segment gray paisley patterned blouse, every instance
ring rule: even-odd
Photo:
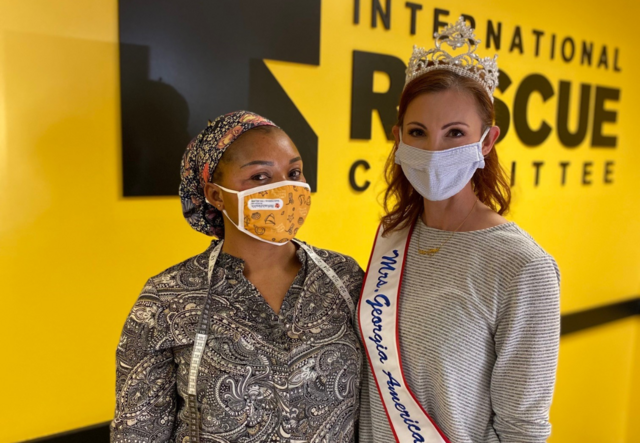
[[[287,294],[278,315],[273,311],[257,290],[243,275],[243,261],[223,252],[219,257],[211,278],[214,286],[209,336],[199,370],[197,395],[200,418],[200,438],[203,443],[216,442],[353,442],[358,415],[362,353],[348,306],[332,282],[300,247],[297,254],[302,266]],[[216,244],[215,240],[207,251],[166,270],[148,281],[126,321],[117,350],[116,412],[111,425],[111,443],[189,442],[186,403],[189,367],[195,331],[208,290],[207,271],[209,256]],[[340,276],[356,304],[364,273],[353,259],[333,252],[314,248],[318,255]]]

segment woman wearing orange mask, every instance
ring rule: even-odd
[[[311,247],[294,238],[308,215],[311,202],[310,189],[305,182],[301,157],[289,137],[269,120],[250,112],[240,111],[218,117],[190,143],[183,158],[180,194],[184,216],[195,230],[217,237],[206,251],[149,279],[126,322],[117,351],[117,407],[111,427],[111,443],[148,442],[224,442],[310,441],[353,442],[355,422],[358,415],[361,348],[352,323],[362,281],[363,272],[351,257]]]

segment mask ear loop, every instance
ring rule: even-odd
[[[229,193],[236,194],[238,199],[238,205],[240,205],[240,192],[226,188],[218,184],[215,183],[213,184],[217,186],[222,190]],[[222,209],[221,211],[226,218],[239,230],[242,231],[238,225],[232,220],[226,210],[227,209]],[[209,200],[208,200],[205,195],[205,200],[211,205],[215,207]],[[240,208],[240,206],[237,207]]]
[[[223,208],[222,212],[226,217],[232,225],[234,225],[237,229],[241,231],[241,230],[238,225],[234,222],[233,221],[228,214],[225,208],[224,210]]]
[[[403,164],[399,161],[398,152],[400,150],[400,146],[404,144],[402,138],[402,133],[403,131],[401,127],[399,129],[399,142],[396,147],[396,152],[394,158],[394,160],[395,164],[399,165]]]
[[[236,194],[236,195],[240,193],[240,191],[237,191],[226,188],[218,184],[214,183],[213,184],[217,186],[224,191],[230,193]]]
[[[399,145],[404,143],[403,140],[402,133],[403,135],[403,129],[401,128],[399,128],[399,140],[398,147]]]
[[[484,132],[479,142],[480,146],[481,154],[482,152],[483,146],[483,142],[490,130],[493,126],[489,126]],[[489,154],[485,155],[483,155],[483,158],[486,158]]]
[[[490,129],[494,126],[489,126],[484,132],[479,142],[479,143],[483,143],[484,139],[486,138],[486,136],[490,131]]]

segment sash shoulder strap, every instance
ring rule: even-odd
[[[412,229],[392,232],[384,238],[381,225],[377,232],[358,307],[358,321],[368,360],[376,385],[392,431],[398,443],[417,442],[440,443],[448,442],[446,437],[417,400],[407,384],[403,373],[398,338],[398,310],[404,267]]]

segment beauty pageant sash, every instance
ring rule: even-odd
[[[398,306],[403,272],[412,229],[393,232],[387,237],[382,236],[383,228],[379,226],[370,259],[358,308],[358,320],[368,359],[391,428],[397,442],[402,443],[413,442],[450,443],[417,400],[407,385],[402,369],[398,335]]]

